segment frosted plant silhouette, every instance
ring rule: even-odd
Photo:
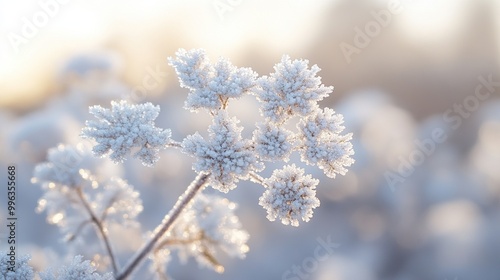
[[[80,136],[94,141],[93,154],[99,157],[108,157],[116,163],[122,163],[131,155],[151,167],[158,161],[161,150],[172,147],[196,159],[192,167],[197,175],[159,225],[147,234],[143,246],[122,266],[118,263],[107,229],[111,223],[119,224],[125,233],[128,228],[141,226],[135,219],[143,208],[137,191],[121,178],[98,178],[80,165],[86,153],[74,151],[78,148],[62,145],[49,151],[48,161],[36,167],[33,181],[41,183],[46,193],[39,203],[39,211],[47,211],[48,221],[61,227],[69,241],[79,237],[83,228],[93,224],[96,233],[101,239],[104,253],[108,257],[114,279],[128,279],[146,258],[150,259],[150,270],[159,279],[168,279],[167,266],[173,253],[177,252],[183,261],[192,257],[199,263],[222,273],[225,267],[218,261],[218,254],[223,253],[233,257],[243,258],[249,249],[246,243],[250,237],[233,211],[237,204],[220,196],[202,194],[203,189],[208,185],[224,194],[233,190],[241,180],[249,180],[265,187],[259,203],[265,210],[270,221],[280,220],[285,225],[299,226],[300,221],[307,222],[312,218],[314,209],[321,204],[315,193],[319,182],[294,163],[274,171],[270,178],[264,178],[259,174],[268,162],[288,162],[291,154],[298,151],[304,164],[318,166],[328,177],[333,178],[338,174],[344,175],[353,162],[352,133],[343,134],[343,116],[328,108],[321,109],[317,103],[332,93],[333,87],[323,85],[318,74],[320,68],[314,64],[311,68],[307,60],[291,60],[286,54],[274,68],[274,73],[260,77],[251,68],[238,68],[222,57],[215,63],[210,62],[203,49],[181,50],[167,60],[175,70],[181,86],[190,90],[184,107],[194,113],[206,109],[213,118],[206,139],[197,132],[179,141],[172,140],[171,130],[156,127],[155,122],[161,108],[150,103],[132,104],[123,101],[111,102],[111,110],[96,105],[89,108],[95,119],[87,121]],[[230,116],[227,110],[231,100],[252,94],[257,98],[264,121],[256,124],[250,139],[245,139],[241,133],[243,129],[236,116]],[[79,269],[86,271],[86,279],[107,279],[111,274],[97,275],[88,263],[79,257],[68,267],[56,273],[46,271],[42,279],[61,279]],[[295,121],[296,130],[290,130],[290,124]]]

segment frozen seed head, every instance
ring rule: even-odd
[[[110,280],[114,279],[111,273],[107,273],[103,275],[96,272],[96,269],[89,260],[82,261],[83,257],[81,256],[75,256],[72,261],[69,265],[63,266],[57,270],[57,272],[52,269],[39,273],[40,279],[43,280]]]
[[[81,183],[82,179],[81,175],[79,173],[80,166],[83,156],[83,150],[71,146],[63,145],[58,145],[57,147],[49,149],[48,152],[47,161],[39,164],[35,168],[32,182],[36,183],[40,183],[45,187],[52,183],[62,186],[75,187]]]
[[[316,195],[316,187],[319,182],[317,179],[313,179],[311,175],[304,175],[304,170],[293,165],[286,166],[280,170],[275,170],[270,178],[263,180],[266,190],[259,200],[259,204],[267,211],[267,217],[271,222],[279,218],[284,225],[299,226],[299,219],[305,222],[309,221],[313,214],[313,209],[319,206],[320,202]]]
[[[204,50],[198,49],[187,51],[181,48],[176,54],[175,58],[170,57],[168,60],[170,65],[174,67],[178,77],[181,86],[190,90],[184,107],[194,112],[203,107],[210,110],[217,110],[226,107],[229,98],[237,98],[251,91],[256,85],[256,80],[257,74],[249,68],[238,68],[231,64],[228,60],[221,58],[216,64],[212,65],[206,55]]]
[[[258,123],[258,129],[254,132],[253,139],[255,146],[255,150],[259,155],[261,159],[270,161],[274,161],[281,160],[288,161],[290,155],[292,151],[293,146],[292,142],[293,134],[292,132],[271,122],[265,123]]]
[[[346,167],[351,166],[354,162],[351,156],[354,155],[352,144],[350,141],[352,138],[352,133],[341,135],[340,133],[344,130],[343,121],[343,117],[339,114],[335,114],[334,110],[326,108],[323,110],[318,110],[313,115],[301,120],[297,126],[301,134],[301,160],[310,165],[317,165],[324,171],[325,175],[331,178],[335,178],[336,174],[344,175],[347,171]]]
[[[0,251],[0,280],[30,280],[34,279],[34,272],[32,267],[28,263],[30,259],[30,255],[17,256],[17,259],[15,261],[15,265],[13,271],[8,269],[12,266],[12,262],[11,258],[6,251]]]
[[[209,184],[214,188],[225,193],[235,188],[239,179],[247,179],[250,171],[259,171],[263,169],[263,165],[259,162],[253,149],[251,141],[242,138],[241,135],[242,128],[237,125],[239,121],[235,118],[230,118],[226,111],[219,111],[215,117],[213,123],[209,128],[209,139],[205,140],[200,134],[196,133],[187,137],[182,143],[183,151],[197,159],[192,168],[197,172],[207,172],[211,173]]]
[[[126,156],[131,152],[132,148],[140,148],[133,156],[138,157],[145,166],[152,166],[159,158],[159,149],[164,148],[171,135],[170,130],[165,130],[155,127],[154,121],[159,114],[160,108],[149,103],[135,105],[129,104],[125,101],[115,102],[113,100],[111,110],[103,108],[99,105],[90,107],[90,113],[98,119],[97,121],[87,121],[86,126],[82,131],[82,137],[94,139],[97,143],[93,148],[93,152],[98,156],[103,156],[108,155],[116,163],[124,161]]]
[[[180,85],[185,88],[196,90],[202,88],[206,86],[206,82],[209,78],[211,70],[211,66],[209,60],[206,55],[205,51],[202,49],[195,49],[188,51],[184,49],[179,49],[176,53],[176,58],[169,57],[168,60],[169,64],[174,67],[179,79]]]
[[[233,65],[226,59],[220,58],[214,66],[214,71],[213,76],[209,82],[208,87],[212,94],[219,95],[222,99],[231,98],[237,98],[249,92],[252,88],[256,86],[256,80],[257,74],[249,68],[238,68]]]
[[[261,111],[263,116],[275,122],[283,122],[295,114],[302,116],[306,116],[314,112],[318,107],[317,102],[328,96],[332,92],[333,87],[326,87],[321,84],[321,77],[315,75],[321,70],[317,65],[313,65],[309,70],[308,66],[309,60],[291,60],[289,56],[284,55],[280,63],[274,66],[275,72],[268,76],[264,76],[257,81],[260,87],[256,94],[259,100],[262,104]]]

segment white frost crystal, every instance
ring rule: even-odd
[[[197,158],[193,167],[196,172],[211,172],[209,184],[214,188],[225,193],[235,188],[239,179],[247,179],[250,172],[262,170],[262,164],[257,161],[257,157],[253,150],[251,141],[241,138],[242,127],[237,126],[239,121],[235,118],[230,118],[225,111],[220,111],[214,118],[214,122],[209,128],[209,140],[205,140],[200,134],[196,133],[187,137],[182,143],[183,151],[188,154]]]
[[[351,157],[354,153],[350,140],[352,139],[352,133],[341,135],[340,133],[344,130],[343,121],[343,117],[339,114],[335,114],[334,110],[326,108],[322,111],[318,111],[313,115],[305,119],[301,120],[297,126],[302,133],[301,138],[302,143],[300,148],[302,152],[301,157],[304,162],[311,165],[318,165],[328,177],[335,178],[336,174],[344,175],[347,171],[346,166],[350,166],[354,161]]]
[[[55,148],[52,148],[48,150],[47,162],[39,164],[35,167],[34,174],[34,182],[39,182],[45,185],[51,183],[62,185],[62,186],[73,187],[77,186],[81,183],[82,179],[79,173],[80,165],[83,156],[83,152],[78,148],[66,145],[59,145]]]
[[[57,273],[50,269],[46,271],[39,274],[41,280],[112,280],[114,279],[111,273],[107,273],[103,275],[96,272],[96,268],[93,266],[89,260],[82,261],[83,257],[81,256],[75,256],[70,264],[62,267],[58,269]]]
[[[262,159],[271,161],[280,160],[288,161],[289,156],[292,151],[293,145],[292,141],[293,133],[289,131],[282,127],[278,126],[273,123],[269,122],[267,123],[262,123],[258,124],[258,129],[254,133],[254,141],[256,145],[256,151]]]
[[[304,175],[304,170],[292,164],[284,167],[282,170],[275,170],[270,178],[264,180],[264,185],[266,186],[266,190],[259,200],[259,204],[267,210],[267,217],[271,222],[279,218],[283,224],[295,226],[299,226],[299,219],[308,222],[313,214],[313,209],[320,205],[320,201],[316,197],[316,187],[320,180],[312,179],[311,175]]]
[[[332,91],[334,87],[326,87],[321,84],[321,77],[315,76],[321,69],[315,64],[308,70],[308,60],[295,60],[291,61],[289,56],[284,55],[280,63],[274,66],[275,72],[268,76],[264,76],[257,81],[260,87],[256,94],[261,104],[261,111],[264,117],[268,118],[274,122],[281,122],[285,121],[294,114],[302,116],[306,116],[314,112],[318,107],[317,102],[328,96]]]
[[[217,110],[226,107],[229,98],[237,98],[251,91],[256,85],[256,80],[257,74],[249,68],[238,68],[234,66],[227,60],[222,58],[214,65],[210,64],[204,50],[196,49],[188,51],[181,49],[176,52],[176,58],[169,58],[169,64],[175,68],[181,86],[190,90],[185,105],[186,108],[192,111],[196,111],[200,108],[205,108],[211,110]]]
[[[30,280],[34,279],[34,274],[33,269],[28,263],[30,259],[29,255],[17,256],[17,259],[15,261],[15,266],[13,267],[13,271],[8,268],[13,266],[12,265],[10,257],[6,251],[0,251],[0,280]]]
[[[99,156],[104,156],[108,154],[113,161],[118,162],[123,162],[126,156],[130,153],[132,148],[137,147],[141,149],[133,155],[138,158],[147,166],[152,166],[159,158],[158,153],[161,148],[164,148],[171,135],[170,129],[165,130],[155,127],[154,121],[157,117],[160,110],[159,106],[154,106],[150,103],[135,105],[129,104],[125,101],[116,102],[112,101],[110,110],[97,105],[90,107],[90,113],[96,117],[99,121],[87,121],[86,126],[82,131],[82,136],[86,138],[92,138],[98,143],[93,148],[93,152]]]

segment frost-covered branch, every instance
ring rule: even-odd
[[[224,270],[224,266],[218,262],[218,253],[223,252],[232,257],[244,258],[249,249],[247,243],[249,235],[242,227],[242,225],[235,213],[237,204],[217,195],[200,193],[196,197],[190,207],[186,209],[170,231],[164,236],[154,251],[163,250],[177,250],[178,254],[182,261],[186,261],[189,256],[195,258],[200,265],[209,267],[220,273]]]
[[[125,267],[116,277],[117,280],[126,279],[155,247],[162,236],[169,230],[185,208],[186,208],[193,199],[197,193],[201,191],[206,185],[210,176],[210,173],[200,173],[187,189],[182,196],[180,196],[178,200],[170,211],[165,217],[163,221],[155,230],[152,237],[150,239],[138,252]]]
[[[107,230],[108,224],[114,222],[124,226],[135,226],[134,218],[142,211],[142,203],[137,192],[133,190],[131,186],[121,179],[112,178],[108,181],[98,182],[89,170],[83,169],[88,156],[85,152],[77,147],[60,145],[56,148],[50,149],[48,155],[48,161],[40,164],[35,169],[33,182],[41,183],[43,189],[47,191],[39,202],[38,211],[47,211],[49,222],[58,225],[67,234],[66,241],[71,241],[81,234],[85,226],[91,223],[95,225],[95,229],[98,237],[103,242],[104,248],[111,261],[112,268],[115,274],[119,271],[116,257],[112,249]],[[93,192],[99,192],[93,196]]]
[[[238,68],[222,57],[212,64],[202,49],[187,50],[181,49],[167,60],[177,74],[181,87],[189,90],[184,107],[193,112],[204,110],[213,118],[206,137],[196,131],[178,142],[171,139],[171,130],[156,127],[155,121],[161,108],[150,103],[130,104],[125,101],[112,101],[110,109],[92,105],[89,110],[96,119],[87,121],[80,135],[94,141],[93,154],[99,157],[107,157],[115,163],[122,163],[131,154],[147,166],[153,166],[159,159],[161,150],[172,147],[195,159],[192,167],[197,176],[143,245],[120,271],[107,234],[108,223],[137,226],[135,219],[142,210],[142,203],[137,192],[123,180],[114,177],[108,180],[96,179],[90,170],[81,165],[82,154],[65,145],[49,150],[48,161],[37,166],[34,178],[46,192],[39,202],[39,211],[47,210],[49,222],[60,226],[74,239],[90,223],[94,224],[110,258],[117,280],[129,278],[148,256],[152,259],[151,270],[163,279],[167,278],[166,267],[172,251],[176,251],[182,260],[192,257],[201,264],[220,272],[225,269],[218,261],[218,251],[230,256],[243,258],[249,249],[246,244],[249,237],[234,212],[236,204],[218,196],[201,194],[208,185],[224,194],[236,188],[240,181],[249,180],[265,187],[259,203],[265,210],[270,221],[278,220],[285,225],[298,226],[300,221],[307,222],[312,218],[314,209],[321,204],[315,193],[319,182],[294,163],[273,171],[268,179],[260,175],[268,163],[288,163],[296,151],[304,164],[317,166],[330,178],[345,174],[353,163],[352,133],[344,133],[343,117],[330,108],[321,108],[318,103],[332,93],[333,87],[323,85],[318,75],[320,68],[316,65],[309,66],[309,60],[293,59],[286,55],[274,67],[274,72],[260,78],[251,68]],[[237,117],[230,114],[231,101],[245,95],[256,96],[263,121],[251,128],[250,139],[242,135],[243,127]],[[88,275],[93,275],[93,269],[79,259],[75,259],[75,266],[85,267]]]

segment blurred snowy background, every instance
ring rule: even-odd
[[[179,48],[204,48],[213,60],[222,55],[240,67],[251,67],[261,75],[270,73],[283,54],[306,59],[324,69],[319,73],[325,85],[335,85],[334,93],[321,103],[345,115],[347,132],[354,132],[355,163],[346,176],[328,180],[316,167],[303,167],[319,179],[318,194],[321,204],[311,221],[295,228],[268,221],[264,210],[257,203],[263,189],[252,183],[243,183],[227,197],[239,204],[237,213],[250,236],[250,251],[245,260],[222,259],[227,271],[221,275],[191,262],[182,266],[175,258],[168,271],[176,279],[246,279],[389,280],[500,279],[500,84],[485,86],[484,80],[500,81],[500,2],[492,0],[358,0],[301,0],[253,1],[237,0],[143,1],[130,0],[90,1],[74,0],[0,1],[0,169],[14,162],[18,170],[18,253],[31,253],[33,266],[41,268],[57,263],[73,252],[67,249],[57,228],[46,223],[44,214],[35,213],[36,204],[42,193],[39,186],[30,183],[34,166],[46,159],[47,149],[60,143],[75,144],[85,142],[78,136],[85,120],[90,118],[87,106],[97,104],[108,107],[110,100],[125,99],[135,102],[149,101],[162,107],[156,126],[172,129],[174,139],[179,140],[196,131],[205,132],[210,120],[207,115],[190,113],[182,108],[187,92],[179,87],[175,73],[165,60]],[[138,160],[129,160],[123,165],[106,164],[102,172],[123,177],[140,192],[145,208],[139,218],[143,231],[153,229],[195,175],[191,168],[191,159],[175,150],[166,150],[155,168],[143,167]],[[403,177],[396,170],[424,150],[415,143],[430,139],[435,130],[442,131],[447,140],[439,144]],[[241,119],[247,133],[251,132],[258,115],[256,100],[250,98],[231,104],[233,114]],[[113,241],[123,263],[140,242],[139,234],[117,235]],[[316,260],[313,253],[322,243],[317,239],[333,241],[341,246],[328,252],[328,258]],[[0,249],[6,250],[6,230],[3,225],[0,229]],[[2,192],[0,220],[5,221],[5,200]],[[387,181],[387,174],[399,176],[396,183]],[[6,182],[6,172],[1,171],[0,182]]]

